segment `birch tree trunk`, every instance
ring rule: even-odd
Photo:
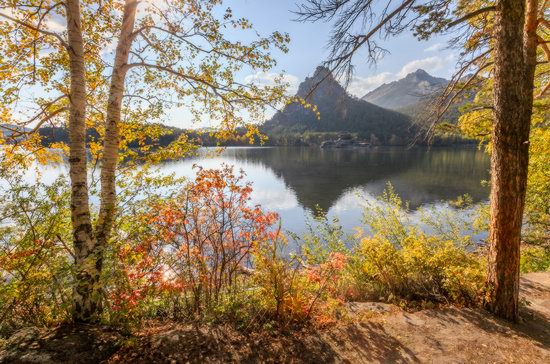
[[[99,272],[93,257],[96,246],[91,222],[88,191],[87,170],[86,135],[86,73],[84,57],[84,47],[82,34],[80,8],[79,0],[67,0],[66,5],[70,68],[70,107],[69,126],[71,198],[71,214],[74,244],[76,280],[73,289],[73,320],[78,321],[90,321],[97,310],[100,301],[99,278]]]
[[[126,67],[132,43],[135,37],[133,33],[138,2],[137,0],[126,0],[124,10],[122,27],[116,50],[107,106],[105,132],[104,148],[101,169],[101,196],[99,217],[96,226],[96,233],[99,249],[102,254],[111,232],[116,210],[116,172],[119,155],[119,127],[121,116],[121,106],[125,85]],[[99,255],[97,264],[101,270],[102,255]]]
[[[536,29],[536,0],[527,0],[527,8],[525,0],[498,0],[495,24],[494,120],[492,136],[491,175],[492,180],[491,205],[490,248],[488,258],[488,297],[486,303],[487,308],[497,316],[513,321],[518,320],[520,242],[527,181],[529,137],[532,109],[534,71],[536,64],[536,37],[533,51],[532,37]],[[532,10],[535,14],[535,28],[531,29],[533,25]]]

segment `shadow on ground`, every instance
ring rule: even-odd
[[[497,319],[482,310],[459,308],[432,309],[412,313],[402,311],[393,306],[373,303],[359,303],[349,305],[353,320],[325,330],[302,330],[286,335],[263,332],[244,334],[229,327],[201,327],[173,324],[148,327],[129,337],[108,328],[80,326],[64,327],[49,330],[32,328],[21,330],[10,338],[0,351],[0,363],[220,363],[224,362],[247,363],[437,363],[491,363],[498,362],[533,363],[550,363],[550,273],[537,273],[522,277],[522,300],[526,303],[521,310],[522,322],[514,324]]]

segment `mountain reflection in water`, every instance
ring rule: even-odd
[[[399,196],[410,203],[412,211],[426,204],[440,204],[468,193],[476,203],[488,199],[489,188],[482,186],[482,180],[489,179],[489,159],[485,152],[472,148],[418,148],[330,149],[289,147],[257,148],[238,147],[225,149],[220,156],[212,157],[201,156],[167,163],[162,167],[163,171],[191,177],[193,163],[208,168],[214,168],[224,163],[243,169],[254,184],[253,202],[261,204],[265,209],[280,212],[285,228],[301,232],[305,226],[304,215],[310,214],[318,206],[330,216],[339,216],[345,229],[360,224],[362,209],[361,200],[356,197],[356,192],[370,197],[381,195],[389,181]]]

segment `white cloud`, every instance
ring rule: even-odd
[[[290,74],[282,74],[262,72],[258,72],[255,74],[249,75],[244,78],[245,83],[254,84],[258,86],[275,86],[278,79],[280,79],[288,85],[287,94],[294,95],[297,91],[299,83],[299,79],[295,76]]]
[[[414,72],[419,69],[422,69],[431,74],[432,74],[445,68],[452,59],[452,55],[447,57],[442,57],[436,56],[424,58],[425,59],[414,60],[404,65],[401,69],[396,75],[400,78],[404,78],[407,74]]]
[[[259,188],[253,190],[251,196],[255,204],[259,204],[268,210],[275,211],[287,210],[292,209],[299,207],[297,200],[295,195],[287,189],[275,190],[267,188]],[[271,175],[273,175],[273,172],[269,171]]]
[[[51,31],[58,32],[62,32],[66,31],[66,27],[67,28],[65,19],[61,17],[57,17],[53,18],[50,18],[46,20],[47,28]]]
[[[369,77],[362,77],[358,76],[354,77],[349,85],[348,90],[352,95],[359,97],[363,97],[367,93],[372,90],[380,86],[385,83],[393,81],[397,78],[395,75],[389,72],[385,72]]]
[[[444,57],[438,56],[429,57],[408,62],[396,73],[384,72],[368,77],[355,76],[349,85],[348,92],[357,97],[361,97],[385,83],[391,82],[403,78],[410,73],[414,72],[419,69],[423,69],[433,76],[439,76],[437,72],[446,71],[455,60],[455,55],[451,53]],[[419,86],[427,86],[422,84]]]
[[[65,19],[61,15],[55,14],[49,14],[44,21],[45,29],[56,32],[61,32],[66,31],[66,24]],[[24,17],[25,12],[17,10],[7,7],[9,8],[1,9],[3,13],[11,17],[15,18],[19,20],[25,20]]]
[[[446,44],[444,43],[436,43],[424,49],[424,52],[435,52],[440,51],[446,48]]]

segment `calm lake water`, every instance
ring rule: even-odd
[[[489,188],[482,186],[482,181],[489,179],[489,159],[487,154],[474,148],[426,148],[329,149],[288,147],[258,148],[237,147],[226,149],[221,155],[208,158],[203,156],[165,163],[161,171],[192,177],[194,163],[207,168],[219,167],[223,162],[245,171],[249,181],[253,182],[252,202],[262,205],[266,210],[278,212],[281,216],[283,228],[298,233],[306,229],[306,220],[310,219],[317,206],[331,217],[338,217],[343,227],[349,231],[361,224],[365,201],[371,201],[382,193],[389,181],[402,199],[410,202],[412,214],[422,205],[445,209],[452,208],[446,202],[468,193],[476,203],[488,200]]]
[[[253,183],[252,203],[261,205],[266,210],[277,212],[281,216],[283,229],[298,233],[303,232],[317,206],[331,217],[338,217],[344,229],[351,232],[354,227],[362,225],[362,217],[366,201],[372,201],[383,192],[389,181],[403,200],[409,201],[413,221],[418,209],[423,206],[439,209],[452,209],[447,202],[468,193],[476,203],[487,201],[490,188],[482,186],[482,181],[489,179],[489,159],[487,154],[474,148],[455,147],[451,148],[420,148],[330,149],[290,147],[229,147],[219,155],[212,157],[212,150],[205,149],[196,157],[164,163],[160,168],[161,173],[171,173],[192,178],[194,174],[193,165],[197,164],[205,168],[218,168],[224,163],[245,171],[248,180]],[[62,173],[68,173],[68,167],[58,166],[43,171],[43,179],[52,180]]]

